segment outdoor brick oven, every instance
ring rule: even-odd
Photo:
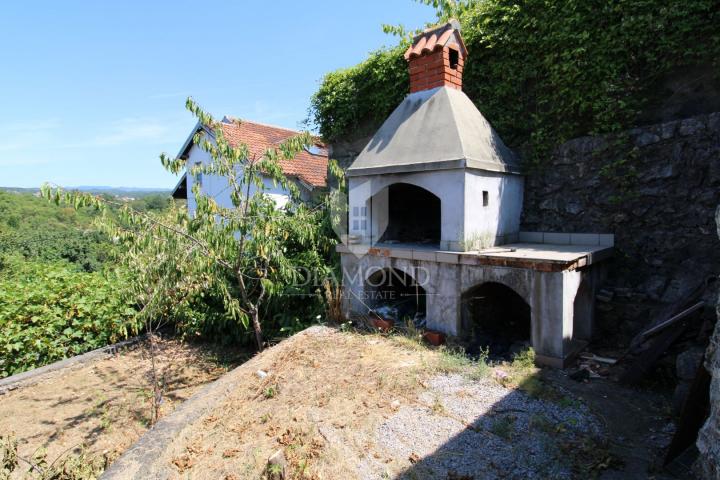
[[[348,241],[337,248],[342,257],[347,315],[362,315],[393,302],[399,305],[399,316],[426,318],[427,327],[469,339],[471,343],[506,350],[525,338],[535,349],[539,363],[560,367],[589,340],[593,329],[595,291],[605,275],[601,261],[611,255],[613,235],[528,232],[519,232],[523,198],[523,178],[519,160],[461,89],[463,67],[467,53],[456,22],[452,21],[419,34],[404,55],[409,64],[410,93],[392,113],[348,169],[349,202]]]

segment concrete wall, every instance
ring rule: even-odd
[[[519,175],[512,175],[481,171],[469,170],[465,172],[464,252],[517,241],[517,235],[519,231],[523,197],[523,177]],[[484,206],[483,192],[487,192],[488,200],[488,205]]]
[[[407,183],[423,188],[441,199],[441,250],[468,251],[517,240],[523,196],[523,178],[518,175],[509,175],[490,172],[455,169],[401,174],[392,174],[352,177],[348,178],[350,211],[349,228],[350,234],[361,236],[365,242],[374,243],[381,237],[387,225],[388,197],[386,188],[395,183]],[[483,207],[483,191],[488,193],[488,205]],[[356,211],[361,214],[359,218],[355,218],[356,209],[366,209]],[[362,220],[366,221],[364,230]]]
[[[374,242],[381,237],[387,225],[387,193],[386,188],[395,183],[405,183],[414,185],[425,189],[437,196],[441,202],[441,242],[440,249],[445,250],[458,250],[460,246],[460,241],[463,237],[464,171],[458,169],[416,173],[350,177],[348,180],[350,217],[349,221],[350,235],[362,235],[364,242]],[[368,222],[366,230],[353,230],[353,215],[355,207],[361,208],[365,207],[372,220]]]

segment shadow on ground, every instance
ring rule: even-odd
[[[515,478],[519,479],[654,478],[675,478],[653,470],[672,433],[664,410],[665,402],[657,394],[633,391],[604,380],[587,384],[571,381],[563,372],[543,370],[525,378],[518,388],[504,388],[491,379],[472,381],[457,375],[433,378],[424,400],[432,406],[428,409],[414,408],[399,412],[380,428],[380,446],[389,454],[404,455],[414,464],[395,477],[403,479],[430,479],[467,480]],[[412,432],[423,431],[413,439]]]

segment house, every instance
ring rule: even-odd
[[[457,22],[451,21],[418,34],[404,55],[409,67],[410,93],[390,115],[347,170],[349,198],[348,243],[337,247],[341,257],[346,313],[350,316],[382,315],[378,312],[394,312],[396,320],[415,319],[433,329],[466,340],[471,348],[490,348],[490,354],[508,355],[528,345],[536,349],[536,362],[562,368],[587,342],[593,334],[595,293],[605,276],[605,261],[612,253],[614,235],[591,233],[520,232],[524,190],[524,178],[520,161],[462,90],[462,75],[467,53]]]
[[[197,164],[207,164],[212,160],[210,154],[194,143],[194,137],[197,132],[201,131],[210,138],[214,137],[213,130],[198,123],[188,136],[177,156],[186,160],[187,169],[172,192],[172,197],[180,199],[187,199],[189,212],[192,216],[196,206],[192,191],[195,181],[199,182],[202,193],[212,198],[221,206],[232,207],[227,179],[214,175],[201,175],[196,178],[188,174],[188,170]],[[311,202],[325,189],[327,182],[328,152],[324,145],[319,142],[297,155],[293,160],[280,160],[281,167],[287,178],[297,186],[302,201]],[[301,132],[255,122],[243,121],[225,115],[220,124],[226,140],[233,146],[244,144],[248,146],[250,157],[260,157],[266,149],[271,148]],[[290,200],[290,191],[279,185],[273,185],[272,179],[265,180],[266,193],[274,199],[279,208],[283,206]]]

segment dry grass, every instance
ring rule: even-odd
[[[400,348],[396,340],[378,335],[339,332],[326,329],[320,334],[300,334],[265,352],[232,374],[244,370],[235,390],[201,421],[195,423],[168,451],[167,458],[178,478],[261,478],[266,468],[267,458],[281,448],[289,463],[289,478],[319,479],[356,478],[359,460],[357,452],[364,452],[376,460],[391,463],[394,459],[382,457],[382,452],[375,452],[370,441],[378,425],[403,404],[413,402],[425,376],[433,373],[439,354],[428,349]],[[269,375],[261,379],[256,374],[259,368]]]
[[[146,431],[151,412],[151,389],[148,383],[149,363],[145,346],[141,345],[136,348],[102,360],[52,373],[38,382],[0,395],[0,435],[14,434],[18,441],[18,457],[28,460],[43,454],[50,463],[63,454],[82,451],[89,458],[111,461],[130,446]],[[218,365],[203,349],[182,344],[176,341],[160,341],[158,363],[165,373],[166,393],[161,409],[163,415],[170,413],[201,386],[219,377],[227,369]],[[29,465],[21,459],[20,470],[25,472]]]

